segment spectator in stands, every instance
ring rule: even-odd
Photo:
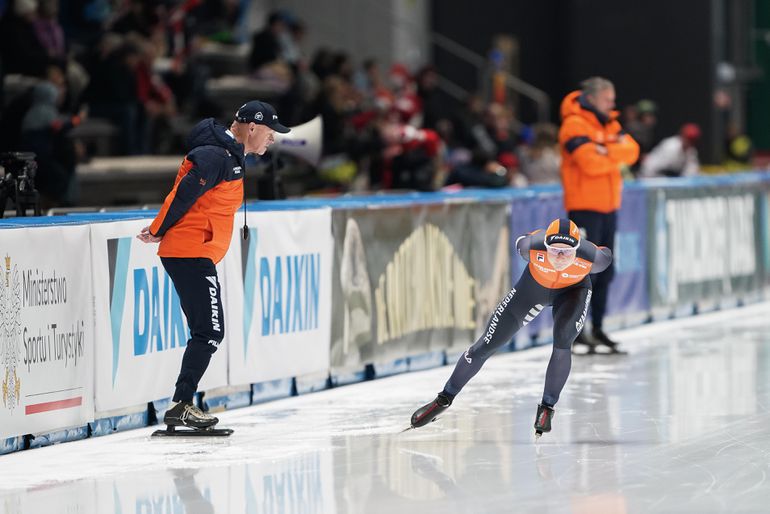
[[[280,50],[280,57],[288,64],[293,67],[297,66],[302,57],[302,50],[301,45],[306,33],[306,26],[302,21],[293,15],[286,13],[285,16],[286,29],[278,35]]]
[[[119,134],[115,153],[121,155],[135,155],[141,152],[140,144],[141,136],[139,125],[140,106],[138,97],[136,72],[141,56],[141,50],[135,44],[126,42],[117,43],[112,37],[106,37],[103,42],[102,51],[90,72],[91,80],[85,94],[92,117],[106,119],[118,128]]]
[[[374,58],[368,58],[363,61],[361,68],[354,73],[353,79],[353,83],[356,89],[362,97],[362,102],[367,109],[374,109],[376,98],[380,95],[385,88],[384,82],[381,75],[378,61]]]
[[[548,123],[540,123],[533,127],[534,138],[531,145],[523,145],[519,147],[519,153],[522,173],[528,180],[530,184],[548,184],[560,182],[560,171],[561,159],[558,147],[558,129],[555,125]]]
[[[634,175],[639,175],[641,164],[647,154],[651,151],[654,146],[656,141],[655,134],[655,127],[657,123],[657,105],[652,100],[646,99],[642,99],[633,106],[636,116],[623,125],[626,130],[638,143],[640,147],[640,155],[638,160],[631,168]]]
[[[421,125],[422,119],[422,106],[421,101],[417,94],[417,87],[407,67],[400,63],[394,63],[389,71],[388,80],[389,88],[380,90],[377,100],[377,104],[383,108],[393,113],[397,114],[401,122],[417,127]]]
[[[329,49],[325,47],[317,49],[312,59],[310,67],[311,71],[315,74],[317,78],[321,81],[325,80],[330,75],[334,73],[334,53]]]
[[[281,41],[287,28],[283,14],[278,11],[273,11],[268,17],[267,26],[261,31],[255,34],[252,40],[252,47],[249,62],[250,67],[252,71],[256,71],[266,65],[274,62],[281,57]]]
[[[60,205],[72,205],[74,200],[74,179],[77,157],[73,141],[66,137],[68,131],[80,122],[80,117],[63,116],[59,111],[59,105],[63,99],[63,90],[51,82],[42,81],[34,87],[34,103],[24,117],[21,126],[21,135],[20,150],[35,152],[38,166],[35,182],[36,186],[42,197],[42,204],[44,208]]]
[[[701,136],[701,131],[699,125],[692,123],[686,123],[680,128],[679,133],[663,140],[645,157],[641,167],[641,176],[646,177],[664,176],[671,177],[693,176],[699,173],[699,160],[696,146]]]
[[[0,22],[0,51],[5,67],[5,72],[9,74],[14,73],[36,77],[44,77],[48,66],[56,61],[49,56],[45,47],[41,44],[35,29],[35,23],[38,18],[37,10],[38,6],[37,0],[16,0],[13,5],[13,9],[8,11]]]
[[[162,30],[163,26],[163,18],[165,14],[165,10],[162,4],[153,0],[129,0],[124,2],[122,10],[111,24],[110,31],[116,33],[125,35],[135,33],[147,38],[151,38]]]
[[[484,111],[485,109],[483,99],[478,94],[472,94],[467,98],[464,108],[454,113],[451,120],[458,145],[469,149],[473,149],[479,146],[491,153],[495,151],[493,141],[487,133],[484,127]]]
[[[37,38],[40,44],[45,50],[50,58],[56,62],[64,63],[66,59],[66,44],[63,30],[58,21],[58,0],[40,0],[38,11],[38,15],[32,22]]]
[[[52,65],[60,68],[67,83],[67,96],[62,105],[65,110],[74,110],[79,108],[82,94],[88,83],[89,79],[88,75],[82,66],[68,55],[67,46],[63,29],[58,20],[59,16],[59,0],[39,0],[38,15],[32,23],[38,40],[49,56],[51,63],[48,71],[50,76],[50,69]]]
[[[507,185],[510,187],[519,188],[528,187],[529,183],[528,179],[522,174],[518,157],[515,153],[509,152],[505,152],[498,155],[497,160],[506,170]]]
[[[326,78],[323,84],[323,90],[320,100],[319,111],[323,119],[323,150],[326,155],[345,152],[352,130],[350,123],[349,114],[354,110],[356,106],[351,85],[340,76],[335,74]]]
[[[753,151],[753,144],[751,139],[739,129],[738,125],[734,122],[729,122],[727,126],[725,141],[726,145],[725,150],[726,158],[725,165],[728,170],[744,170],[750,167],[752,163]]]
[[[19,149],[21,144],[21,132],[22,122],[27,112],[31,109],[35,102],[34,86],[30,86],[25,90],[14,96],[0,113],[0,151],[15,151]],[[64,98],[67,94],[66,88],[67,86],[61,69],[55,66],[49,66],[45,80],[53,84],[60,89],[60,97]]]
[[[0,106],[5,106],[5,70],[3,64],[2,54],[0,52]],[[0,123],[2,119],[2,114],[0,111]]]
[[[168,153],[171,144],[167,135],[170,133],[171,118],[176,115],[176,104],[174,96],[171,90],[159,74],[153,70],[153,63],[158,56],[155,44],[147,40],[138,40],[134,43],[140,50],[140,58],[137,63],[135,69],[138,99],[141,106],[138,118],[139,127],[138,132],[140,138],[137,152],[143,154],[154,153]]]
[[[391,111],[380,125],[380,130],[383,143],[381,183],[381,188],[410,189],[425,191],[432,190],[439,186],[436,182],[441,165],[441,157],[442,143],[437,133],[429,129],[417,129],[403,122],[399,113]]]
[[[496,155],[505,152],[514,152],[516,148],[517,139],[512,127],[514,119],[512,108],[509,106],[494,102],[487,106],[484,120],[484,125],[487,135],[493,146],[492,152]]]
[[[513,154],[505,154],[503,159],[509,166],[507,167],[483,150],[477,149],[472,154],[471,160],[467,163],[455,165],[450,171],[445,181],[445,186],[475,187],[488,188],[500,188],[509,186],[515,175],[515,164]]]
[[[187,8],[194,24],[194,30],[196,34],[210,40],[229,44],[234,42],[239,37],[236,26],[241,15],[239,3],[231,0],[186,0]]]
[[[449,110],[442,100],[441,93],[438,88],[438,74],[434,66],[428,65],[420,69],[417,74],[417,92],[422,108],[422,128],[436,129],[440,120],[446,118],[446,114]]]
[[[593,77],[582,82],[580,90],[572,92],[565,97],[561,105],[562,125],[559,132],[559,141],[562,148],[561,174],[564,192],[564,204],[569,218],[585,231],[587,238],[596,244],[613,250],[617,223],[617,212],[621,206],[622,194],[622,167],[632,165],[638,159],[639,147],[632,137],[626,134],[617,119],[618,114],[615,110],[615,87],[609,80],[599,77]],[[596,275],[593,281],[593,298],[591,302],[592,339],[582,330],[576,342],[589,346],[589,352],[598,344],[606,345],[611,351],[617,351],[617,343],[609,338],[603,329],[603,321],[608,299],[609,286],[614,274],[614,269],[611,265],[606,271]]]

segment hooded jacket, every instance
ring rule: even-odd
[[[192,257],[209,258],[216,264],[224,257],[230,244],[235,214],[243,200],[244,147],[237,143],[231,132],[211,118],[200,121],[192,130],[187,141],[189,151],[180,166],[173,188],[166,198],[158,214],[150,226],[151,235],[162,236],[158,252],[160,257]]]
[[[575,91],[566,96],[561,105],[562,124],[558,134],[562,157],[561,175],[564,192],[565,209],[569,211],[584,210],[608,213],[618,210],[621,204],[622,183],[621,164],[631,165],[637,160],[639,153],[639,146],[630,135],[626,134],[617,120],[618,113],[614,110],[608,118],[590,105],[582,95],[581,91]]]

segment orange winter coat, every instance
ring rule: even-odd
[[[621,164],[631,165],[638,159],[639,146],[630,135],[626,134],[617,120],[618,113],[614,111],[608,119],[589,105],[581,96],[581,91],[575,91],[566,96],[561,105],[562,124],[559,133],[562,160],[561,175],[564,192],[564,202],[566,211],[585,210],[607,213],[618,210],[621,204],[622,183]]]
[[[150,227],[151,234],[162,237],[157,254],[162,257],[186,257],[209,258],[216,264],[224,257],[230,245],[235,215],[243,200],[244,148],[238,144],[226,128],[210,118],[197,123],[188,138],[188,145],[191,149],[185,157],[178,172],[174,186]]]

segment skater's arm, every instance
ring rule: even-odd
[[[612,252],[609,248],[602,246],[597,246],[592,243],[588,242],[589,244],[593,245],[596,249],[595,255],[593,260],[592,267],[590,273],[592,274],[599,273],[607,269],[610,265],[612,261]]]
[[[525,261],[529,262],[529,256],[533,238],[534,235],[541,231],[538,230],[529,234],[523,235],[518,238],[515,243],[517,250],[521,256]]]

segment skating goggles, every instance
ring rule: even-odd
[[[571,256],[575,255],[579,246],[571,247],[556,247],[551,245],[545,244],[545,245],[548,252],[553,255],[557,256],[561,256],[563,255],[567,256]]]

